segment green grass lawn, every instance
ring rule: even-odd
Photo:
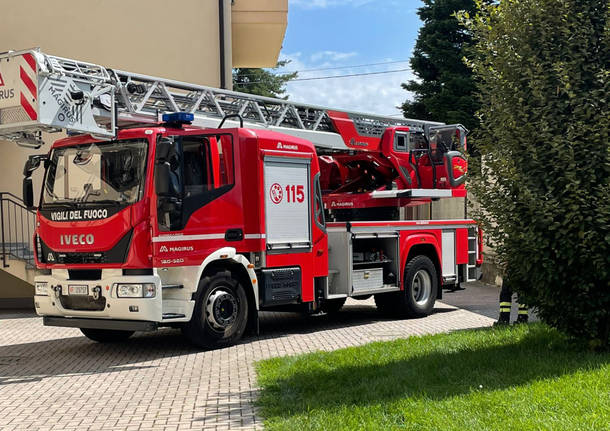
[[[267,429],[298,430],[302,429],[341,430],[371,429],[458,430],[610,430],[610,354],[587,352],[572,344],[557,332],[540,323],[506,328],[474,330],[376,343],[336,351],[270,359],[257,364],[258,382],[262,389],[258,402]]]

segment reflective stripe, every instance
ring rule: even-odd
[[[525,306],[527,305],[519,304],[519,308],[522,309],[526,309],[529,307]]]
[[[225,233],[220,233],[216,234],[212,234],[190,235],[164,235],[151,238],[154,243],[163,242],[193,241],[196,240],[210,240],[225,239]],[[267,236],[264,234],[245,234],[243,239],[263,239]]]
[[[500,302],[500,306],[503,307],[501,306],[506,306],[510,307],[511,306],[511,302]]]
[[[510,313],[511,309],[509,308],[500,308],[500,312],[505,312]]]
[[[527,309],[525,310],[520,310],[519,309],[518,314],[522,315],[526,315],[528,314],[528,310]]]

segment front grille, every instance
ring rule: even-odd
[[[61,295],[60,296],[60,300],[61,304],[64,309],[76,310],[93,311],[101,311],[105,309],[106,303],[106,298],[102,296],[96,300],[89,296]]]
[[[91,252],[62,252],[53,250],[45,244],[42,238],[38,237],[40,244],[41,252],[39,258],[40,263],[73,265],[76,264],[100,264],[125,263],[128,253],[133,230],[130,230],[120,239],[114,247],[107,251]]]
[[[60,264],[100,264],[107,263],[105,253],[101,252],[97,252],[93,253],[57,253],[56,261]]]

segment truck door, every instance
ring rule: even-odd
[[[304,252],[312,247],[311,220],[310,169],[311,160],[306,158],[280,157],[270,156],[264,158],[264,165],[266,242],[269,250],[291,250],[300,249]]]

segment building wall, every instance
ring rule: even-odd
[[[28,308],[33,309],[33,305],[34,288],[31,284],[12,275],[5,271],[0,271],[0,309],[11,308]]]
[[[181,0],[177,3],[163,0],[130,1],[120,0],[33,0],[4,2],[1,13],[4,17],[0,31],[0,51],[25,49],[39,46],[45,53],[92,62],[113,68],[213,86],[219,86],[219,41],[218,2],[213,0]]]

